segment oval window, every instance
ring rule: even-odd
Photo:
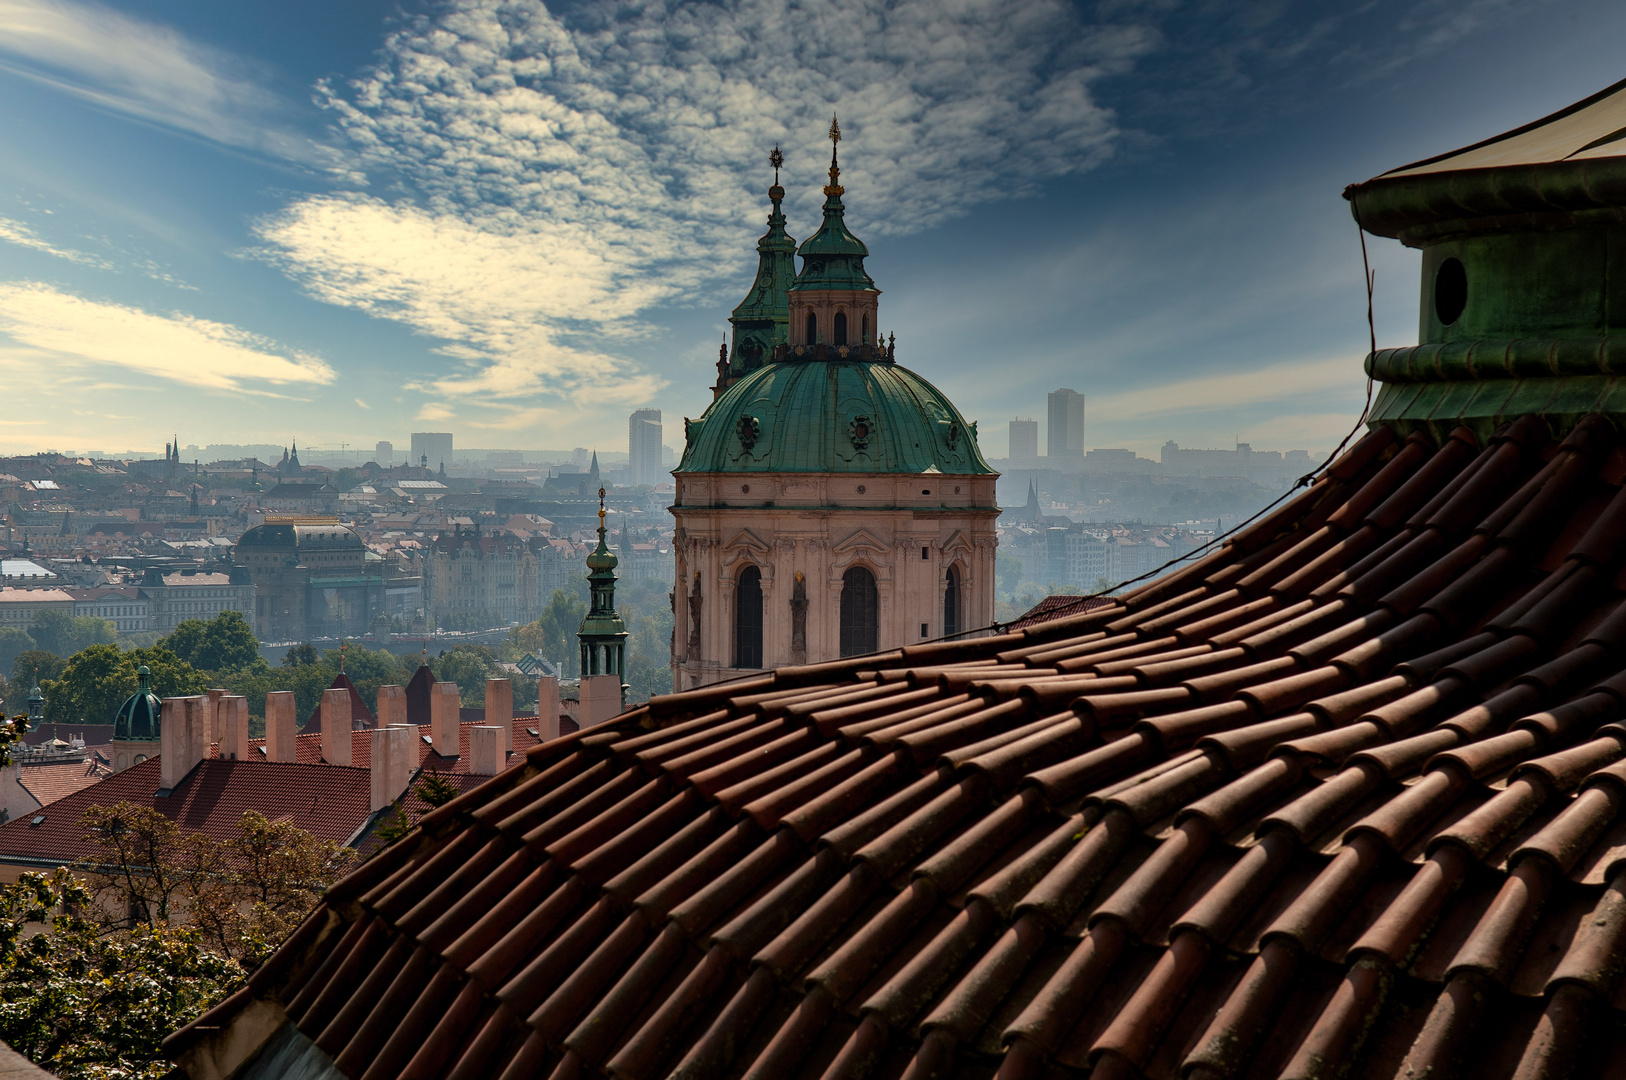
[[[1442,325],[1448,326],[1454,324],[1461,316],[1466,306],[1468,287],[1464,265],[1457,259],[1453,257],[1443,260],[1436,273],[1435,292],[1436,313]]]

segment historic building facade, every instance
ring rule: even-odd
[[[368,553],[359,535],[330,516],[268,515],[263,524],[245,531],[234,552],[234,562],[244,568],[253,585],[251,621],[262,641],[298,641],[321,637],[365,634],[376,616],[385,609],[383,563]]]
[[[880,344],[877,288],[862,265],[868,249],[846,226],[834,151],[821,228],[797,249],[784,231],[783,189],[774,183],[768,233],[759,244],[759,273],[750,293],[734,314],[734,349],[720,355],[714,401],[700,419],[685,421],[685,453],[677,469],[673,659],[676,689],[687,689],[769,667],[815,662],[903,646],[988,625],[994,617],[995,479],[977,446],[975,429],[931,383],[895,362],[894,348]],[[794,248],[804,268],[790,281],[790,251]]]
[[[539,617],[541,604],[538,558],[531,546],[514,534],[475,527],[457,527],[436,537],[425,551],[423,569],[425,611],[440,625],[449,628],[460,614],[475,618],[484,614],[508,623],[527,623]]]

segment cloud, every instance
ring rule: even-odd
[[[654,306],[730,303],[765,217],[766,151],[777,143],[787,150],[786,184],[794,229],[802,237],[815,227],[829,148],[824,136],[832,112],[843,115],[842,174],[852,227],[868,236],[910,232],[965,213],[979,203],[1025,195],[1049,178],[1092,167],[1112,156],[1118,133],[1113,116],[1091,97],[1095,82],[1128,69],[1157,37],[1132,23],[1087,27],[1066,0],[1040,0],[1020,5],[963,0],[948,6],[930,0],[589,4],[557,17],[536,0],[457,0],[437,16],[412,19],[387,39],[379,65],[345,88],[327,87],[325,102],[369,177],[391,200],[355,193],[306,197],[259,224],[265,255],[322,301],[357,308],[439,338],[462,367],[433,383],[437,392],[464,397],[601,394],[609,381],[637,379],[645,396],[661,384],[583,340],[637,336]]]
[[[58,247],[40,238],[32,229],[12,219],[0,217],[0,241],[6,242],[77,263],[102,269],[111,269],[113,264],[102,258],[74,250]]]
[[[1358,376],[1363,358],[1344,356],[1284,363],[1246,371],[1186,379],[1174,379],[1159,385],[1092,397],[1087,404],[1094,415],[1110,417],[1113,422],[1138,421],[1171,416],[1235,410],[1311,397],[1345,397],[1360,393],[1364,383]]]
[[[294,130],[283,115],[287,106],[258,80],[251,61],[201,44],[163,26],[131,17],[99,5],[65,0],[0,0],[0,68],[40,82],[104,109],[235,147],[307,164],[332,165],[333,152]]]
[[[83,368],[104,376],[107,369],[156,377],[189,386],[215,390],[266,392],[247,384],[315,385],[333,382],[334,371],[323,359],[280,347],[276,343],[233,326],[177,313],[160,315],[125,306],[80,298],[41,283],[0,283],[0,330],[16,344],[13,349],[0,349],[13,362],[47,363],[57,376]]]

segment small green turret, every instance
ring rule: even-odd
[[[620,561],[607,545],[604,507],[605,489],[599,488],[599,507],[598,544],[586,559],[589,570],[590,606],[578,632],[582,676],[625,673],[624,659],[627,633],[624,621],[615,610],[615,569]]]
[[[747,296],[734,310],[729,320],[733,327],[731,355],[720,358],[718,383],[713,394],[719,394],[735,380],[767,363],[775,346],[789,342],[789,312],[788,289],[795,276],[794,260],[796,241],[785,230],[786,219],[780,207],[786,193],[779,183],[778,171],[783,162],[783,155],[777,145],[768,157],[775,171],[774,184],[767,190],[772,207],[768,220],[768,231],[758,241],[759,264],[755,280]]]

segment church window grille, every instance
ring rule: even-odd
[[[740,573],[735,599],[735,667],[754,669],[763,667],[763,594],[761,584],[761,572],[756,566],[747,567]]]
[[[867,654],[878,649],[878,593],[874,577],[867,568],[855,566],[848,569],[843,576],[840,616],[840,653],[843,657]]]

